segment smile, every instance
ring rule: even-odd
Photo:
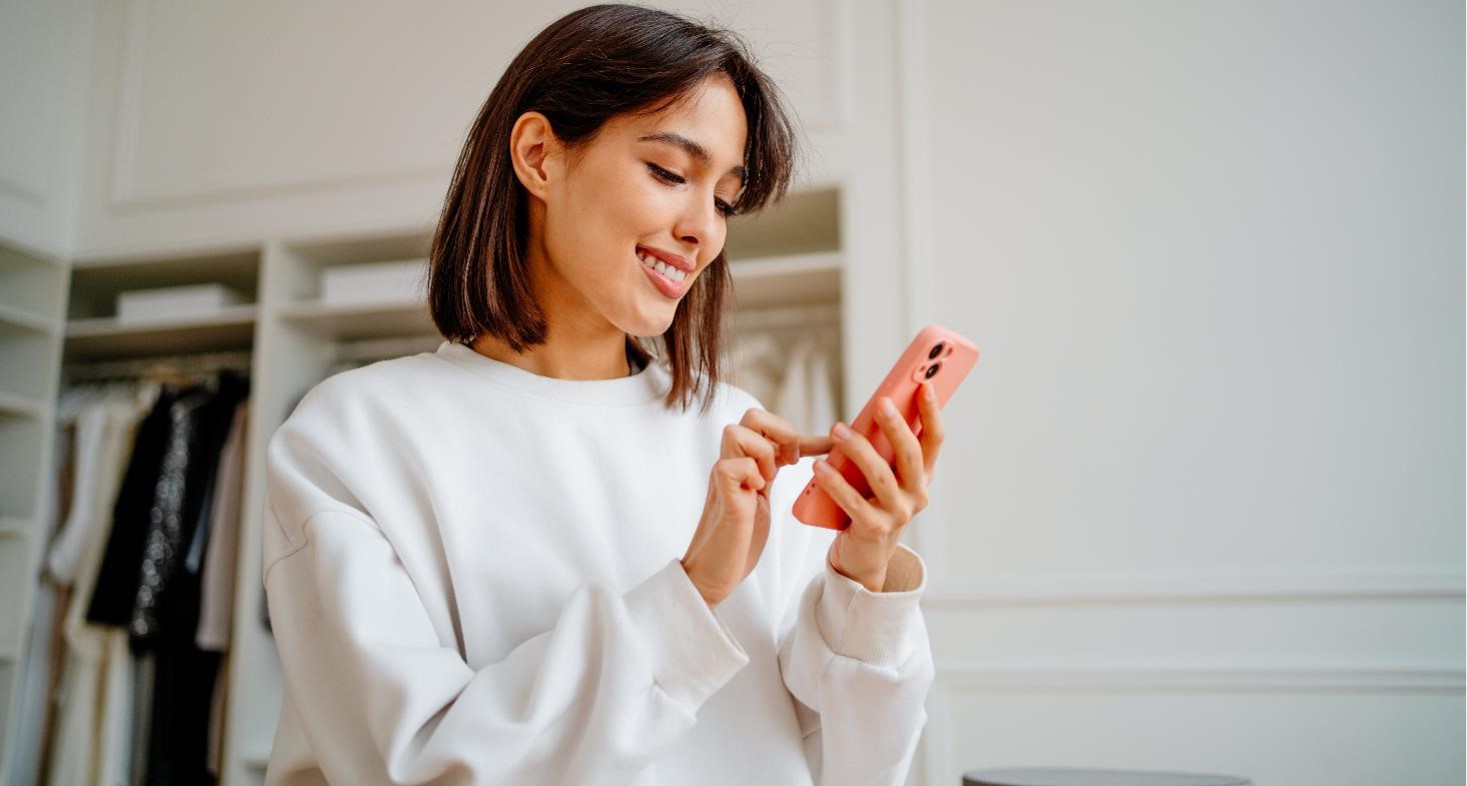
[[[644,266],[653,270],[672,282],[682,283],[688,275],[683,271],[673,267],[643,251],[639,250],[638,256]]]

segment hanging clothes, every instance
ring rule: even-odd
[[[149,551],[145,556],[130,633],[132,646],[150,649],[156,658],[153,668],[151,730],[168,729],[168,734],[149,734],[145,783],[149,786],[208,784],[215,782],[207,766],[211,708],[221,653],[202,650],[196,644],[202,593],[202,558],[188,559],[196,535],[206,545],[211,525],[210,506],[222,448],[239,403],[248,395],[248,379],[230,372],[222,372],[216,389],[174,423],[187,423],[187,461],[181,466],[165,460],[159,488],[178,493],[179,499],[163,499],[155,507],[177,512],[179,528],[150,529]],[[143,602],[149,588],[150,564],[157,578],[150,611]],[[162,543],[161,559],[152,546]],[[182,442],[172,439],[176,452]]]
[[[733,382],[753,395],[761,402],[773,402],[783,374],[783,358],[784,348],[775,335],[764,331],[751,331],[738,336],[733,358],[734,367]]]
[[[199,649],[221,652],[227,651],[232,615],[239,525],[242,511],[243,482],[248,406],[247,398],[237,406],[221,455],[215,482],[216,492],[210,512],[213,532],[209,539],[203,571],[204,579],[203,598],[196,640]]]
[[[133,396],[94,403],[78,415],[77,444],[90,457],[79,463],[73,501],[65,529],[48,554],[48,567],[55,573],[72,577],[73,595],[66,611],[65,627],[67,652],[60,706],[46,783],[56,786],[91,784],[122,786],[128,783],[131,749],[132,657],[128,649],[125,631],[89,622],[86,617],[87,603],[96,582],[109,533],[110,509],[115,501],[141,416],[149,407],[156,390],[141,389]]]
[[[44,572],[27,578],[34,582],[24,664],[16,679],[17,700],[20,705],[17,727],[12,733],[13,747],[8,772],[0,772],[0,779],[16,783],[33,783],[44,774],[43,767],[48,739],[49,718],[52,713],[58,669],[55,663],[60,616],[59,609],[64,602],[64,588],[57,586]],[[72,448],[74,429],[71,423],[58,419],[53,436],[53,465],[44,477],[42,501],[37,511],[35,536],[49,543],[60,520],[65,517],[75,468],[75,452]]]
[[[778,394],[774,399],[775,413],[789,421],[803,434],[826,434],[838,418],[838,407],[832,387],[827,355],[814,335],[807,334],[801,337],[789,354]]]
[[[165,387],[158,392],[152,408],[139,425],[132,453],[112,511],[112,522],[99,573],[88,605],[87,620],[93,623],[126,628],[131,618],[148,519],[170,430],[170,409],[179,396],[179,391]]]
[[[239,526],[241,515],[248,407],[248,399],[244,399],[236,408],[221,454],[214,484],[215,491],[209,515],[211,520],[207,551],[202,568],[202,598],[195,643],[200,650],[220,653],[221,657],[227,651],[232,620]],[[209,723],[209,741],[206,759],[210,772],[217,778],[220,772],[224,729],[223,707],[227,684],[225,669],[221,667],[214,681]]]
[[[221,653],[202,649],[197,644],[206,557],[219,494],[237,500],[235,491],[216,488],[223,449],[240,404],[248,395],[248,377],[222,370],[212,385],[191,386],[180,391],[165,385],[137,429],[132,452],[113,506],[112,525],[86,612],[86,620],[118,629],[132,654],[130,675],[112,682],[132,686],[130,782],[152,786],[213,783],[216,778],[207,765],[211,714]]]

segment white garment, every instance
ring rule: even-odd
[[[658,361],[628,378],[578,381],[542,377],[444,340],[436,351],[385,361],[335,375],[312,388],[269,442],[263,532],[264,581],[286,688],[266,784],[718,784],[902,784],[926,717],[923,706],[934,672],[919,600],[926,583],[920,559],[900,591],[873,593],[830,569],[825,555],[835,533],[797,523],[789,509],[812,472],[812,457],[781,469],[772,488],[770,536],[756,570],[713,612],[702,600],[679,563],[697,527],[724,427],[761,403],[741,389],[723,384],[710,411],[666,409],[661,401],[671,376]]]
[[[55,742],[51,751],[48,784],[122,786],[128,784],[132,729],[131,657],[126,629],[89,623],[85,617],[111,530],[112,512],[142,414],[152,405],[148,398],[157,391],[141,390],[135,398],[106,400],[89,404],[77,414],[77,449],[92,453],[89,468],[79,462],[67,532],[80,533],[67,552],[65,572],[74,575],[73,589],[66,612],[65,635],[67,648]]]
[[[787,420],[804,434],[827,434],[837,419],[837,404],[831,385],[826,355],[813,336],[807,335],[800,340],[791,352],[782,379],[773,412]]]

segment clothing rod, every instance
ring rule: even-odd
[[[62,376],[70,382],[102,379],[139,377],[162,367],[186,374],[196,374],[227,370],[248,373],[252,362],[252,353],[245,351],[230,352],[211,352],[115,360],[70,362],[63,367]]]
[[[334,354],[334,360],[341,361],[371,360],[413,355],[422,352],[434,352],[444,339],[437,334],[428,334],[420,336],[359,340],[338,345]]]
[[[841,318],[841,308],[839,303],[821,303],[808,305],[773,307],[737,311],[734,315],[734,326],[741,328],[754,328],[779,327],[812,324],[838,326]]]

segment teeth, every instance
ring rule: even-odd
[[[644,252],[638,254],[640,260],[646,265],[670,280],[677,282],[682,282],[685,278],[686,274],[682,271],[676,268],[672,267]]]

